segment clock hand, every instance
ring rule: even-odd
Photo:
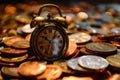
[[[49,40],[46,36],[42,36],[42,38],[43,38],[49,42],[50,44],[51,40]]]
[[[56,31],[55,31],[53,36],[51,40],[53,40],[56,36]]]
[[[48,49],[48,55],[52,55],[51,54],[52,42],[50,42]]]

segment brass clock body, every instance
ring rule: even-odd
[[[38,22],[36,21],[37,24],[34,26],[36,27],[31,36],[30,43],[31,48],[33,52],[38,59],[41,59],[49,61],[54,61],[62,58],[65,54],[67,50],[68,46],[68,37],[64,29],[65,25],[66,26],[63,22],[63,19],[61,23],[61,18],[64,18],[61,16],[62,17],[57,19],[50,16],[49,15],[48,13],[48,19],[44,19],[37,17],[38,18]],[[52,6],[50,5],[52,4],[48,5],[46,6]],[[51,5],[54,7],[57,7],[53,5]],[[36,18],[33,20],[34,21]],[[45,5],[44,7],[46,7]]]

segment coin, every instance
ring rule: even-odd
[[[112,28],[111,31],[113,33],[118,33],[116,34],[120,33],[120,28],[118,27],[114,27],[116,28]]]
[[[7,66],[8,66],[12,67],[18,65],[14,63],[9,63],[1,61],[0,62],[0,67]]]
[[[78,29],[82,29],[88,31],[90,33],[95,34],[96,32],[97,31],[86,23],[85,22],[75,21],[75,24]]]
[[[30,17],[25,13],[26,14],[22,13],[18,13],[16,17],[15,15],[15,20],[21,23],[26,23],[24,24],[30,23]]]
[[[109,43],[101,42],[90,42],[92,43],[87,43],[86,46],[87,50],[90,51],[91,51],[96,54],[103,55],[109,55],[114,53],[114,55],[117,51],[117,47]]]
[[[20,76],[18,73],[18,67],[5,67],[5,66],[1,68],[1,72],[4,76],[9,77],[10,77],[13,78],[11,77],[15,78],[19,78]]]
[[[31,46],[30,45],[29,41],[23,40],[21,41],[17,41],[13,43],[12,47],[19,49],[27,49]]]
[[[115,37],[111,39],[110,42],[110,43],[114,45],[118,48],[120,48],[120,37]]]
[[[69,35],[69,39],[70,41],[74,41],[78,44],[80,44],[88,42],[91,40],[91,36],[88,34],[83,32],[79,32],[77,33],[76,33]]]
[[[76,72],[73,70],[69,69],[67,65],[66,60],[61,60],[59,61],[55,61],[53,64],[60,66],[62,70],[62,72],[69,74],[74,74]]]
[[[23,26],[21,30],[25,33],[32,33],[34,31],[35,27],[33,28],[30,27],[30,24],[25,24],[27,25]]]
[[[27,53],[28,51],[29,50],[24,50],[16,49],[9,47],[5,47],[7,48],[0,49],[1,55],[7,57],[14,57],[21,56]]]
[[[116,55],[111,55],[107,57],[106,58],[110,65],[111,66],[115,67],[120,69],[120,54],[114,54]]]
[[[70,59],[67,61],[66,62],[68,67],[72,69],[73,70],[81,72],[87,72],[89,71],[85,69],[78,65],[78,59],[80,58],[73,58],[75,59]]]
[[[84,47],[83,46],[80,50],[81,53],[83,54],[90,55],[94,55],[94,53],[87,51],[88,50]]]
[[[36,61],[27,61],[22,63],[21,63],[19,67],[18,68],[18,73],[23,76],[27,76],[26,77],[28,76],[31,77],[32,76],[36,76],[42,73],[46,70],[46,64],[44,62]]]
[[[23,34],[22,29],[22,27],[18,27],[16,31],[17,31],[18,34]]]
[[[3,40],[3,43],[8,46],[12,46],[14,42],[24,40],[24,38],[17,36],[13,36],[9,37],[5,37]]]
[[[38,80],[42,79],[49,80],[55,80],[59,78],[61,76],[62,72],[62,71],[61,67],[57,65],[56,65],[51,64],[47,65],[47,67],[44,73],[37,76],[36,79]]]
[[[116,74],[113,74],[110,78],[109,76],[108,80],[120,80],[120,74],[114,73]]]
[[[78,59],[78,61],[79,65],[87,69],[96,70],[101,70],[107,68],[109,64],[107,60],[99,56],[91,55],[83,55],[85,56],[80,56]]]
[[[93,78],[91,77],[83,77],[71,76],[65,76],[67,77],[63,77],[62,80],[93,80]]]
[[[75,41],[69,41],[69,45],[66,53],[64,57],[68,57],[75,54],[75,50],[77,49],[77,45]]]
[[[7,58],[0,56],[0,60],[4,62],[8,62],[6,63],[10,62],[8,63],[14,63],[21,62],[27,59],[28,58],[28,54],[23,55],[18,57]]]
[[[32,34],[28,34],[27,36],[26,34],[25,40],[30,41],[31,35]]]

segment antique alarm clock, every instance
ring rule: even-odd
[[[36,27],[34,31],[32,33],[30,41],[30,46],[32,51],[38,59],[42,59],[48,61],[54,61],[62,58],[65,54],[68,48],[68,37],[65,31],[65,29],[67,26],[66,20],[65,17],[63,17],[59,7],[57,5],[51,4],[44,4],[46,5],[42,5],[39,10],[38,15],[34,16],[31,22],[31,28]],[[59,15],[58,17],[53,17],[53,16],[50,12],[48,13],[46,18],[40,16],[43,8],[45,8],[46,7],[50,7],[48,8],[52,7],[54,8],[58,11]]]

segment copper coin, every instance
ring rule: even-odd
[[[114,54],[116,55],[111,55],[107,57],[106,58],[110,65],[111,66],[115,67],[120,69],[120,54]]]
[[[79,65],[87,69],[96,70],[101,70],[107,68],[109,64],[107,60],[99,56],[91,55],[86,55],[79,57],[78,60]]]
[[[8,62],[6,63],[10,62],[8,63],[14,63],[21,62],[27,59],[28,58],[28,54],[25,54],[25,55],[17,57],[7,58],[0,56],[0,60],[4,62]]]
[[[77,45],[75,41],[69,41],[69,44],[68,49],[65,55],[65,57],[68,57],[74,54],[76,53],[74,53],[77,48]]]
[[[87,51],[86,47],[82,47],[80,50],[81,53],[83,54],[90,55],[94,55],[94,53]]]
[[[116,48],[120,48],[120,37],[115,37],[111,39],[110,42],[112,44],[116,46],[118,47]]]
[[[67,66],[73,70],[81,72],[87,72],[89,71],[85,69],[80,66],[79,67],[78,60],[80,58],[73,58],[75,59],[70,59],[67,61],[65,62],[67,62]]]
[[[88,43],[87,42],[86,47],[89,51],[95,52],[93,53],[98,53],[104,55],[106,55],[114,53],[117,51],[117,47],[109,43],[101,42],[90,42],[92,43]],[[103,54],[104,53],[106,54]]]
[[[47,67],[44,73],[36,77],[37,80],[43,79],[48,80],[54,80],[58,79],[61,75],[62,74],[62,70],[61,67],[57,65],[50,64],[48,65],[47,66]]]
[[[120,80],[120,74],[116,74],[118,73],[114,74],[110,77],[106,80]]]
[[[10,57],[14,57],[21,56],[27,53],[28,51],[29,50],[24,50],[16,49],[10,47],[1,49],[0,50],[2,56]]]
[[[29,41],[23,40],[21,41],[17,41],[13,43],[12,47],[19,49],[27,49],[31,46],[30,45]]]
[[[83,77],[71,76],[65,76],[67,77],[63,77],[62,80],[93,80],[93,78],[91,77]]]
[[[57,65],[61,67],[63,72],[69,74],[74,74],[75,72],[75,71],[68,68],[67,63],[65,60],[61,60],[59,61],[55,61],[53,64]]]
[[[1,68],[1,73],[7,77],[16,77],[17,78],[18,77],[19,79],[20,75],[18,73],[18,67],[5,67],[5,66]]]
[[[91,40],[91,36],[88,34],[83,32],[79,32],[77,33],[76,33],[69,35],[69,39],[70,41],[74,41],[78,44],[80,44],[88,42]]]
[[[28,34],[27,36],[26,34],[25,40],[30,41],[31,35],[32,34]]]
[[[1,61],[0,62],[0,67],[4,66],[8,66],[12,67],[18,65],[14,63],[9,63]]]
[[[44,62],[36,61],[26,61],[28,62],[24,62],[21,64],[20,65],[18,68],[18,73],[23,76],[27,76],[31,77],[32,76],[36,76],[42,73],[46,70],[46,64]]]
[[[9,37],[5,37],[3,40],[3,43],[8,46],[12,46],[14,42],[24,40],[24,38],[17,36],[13,36]]]

